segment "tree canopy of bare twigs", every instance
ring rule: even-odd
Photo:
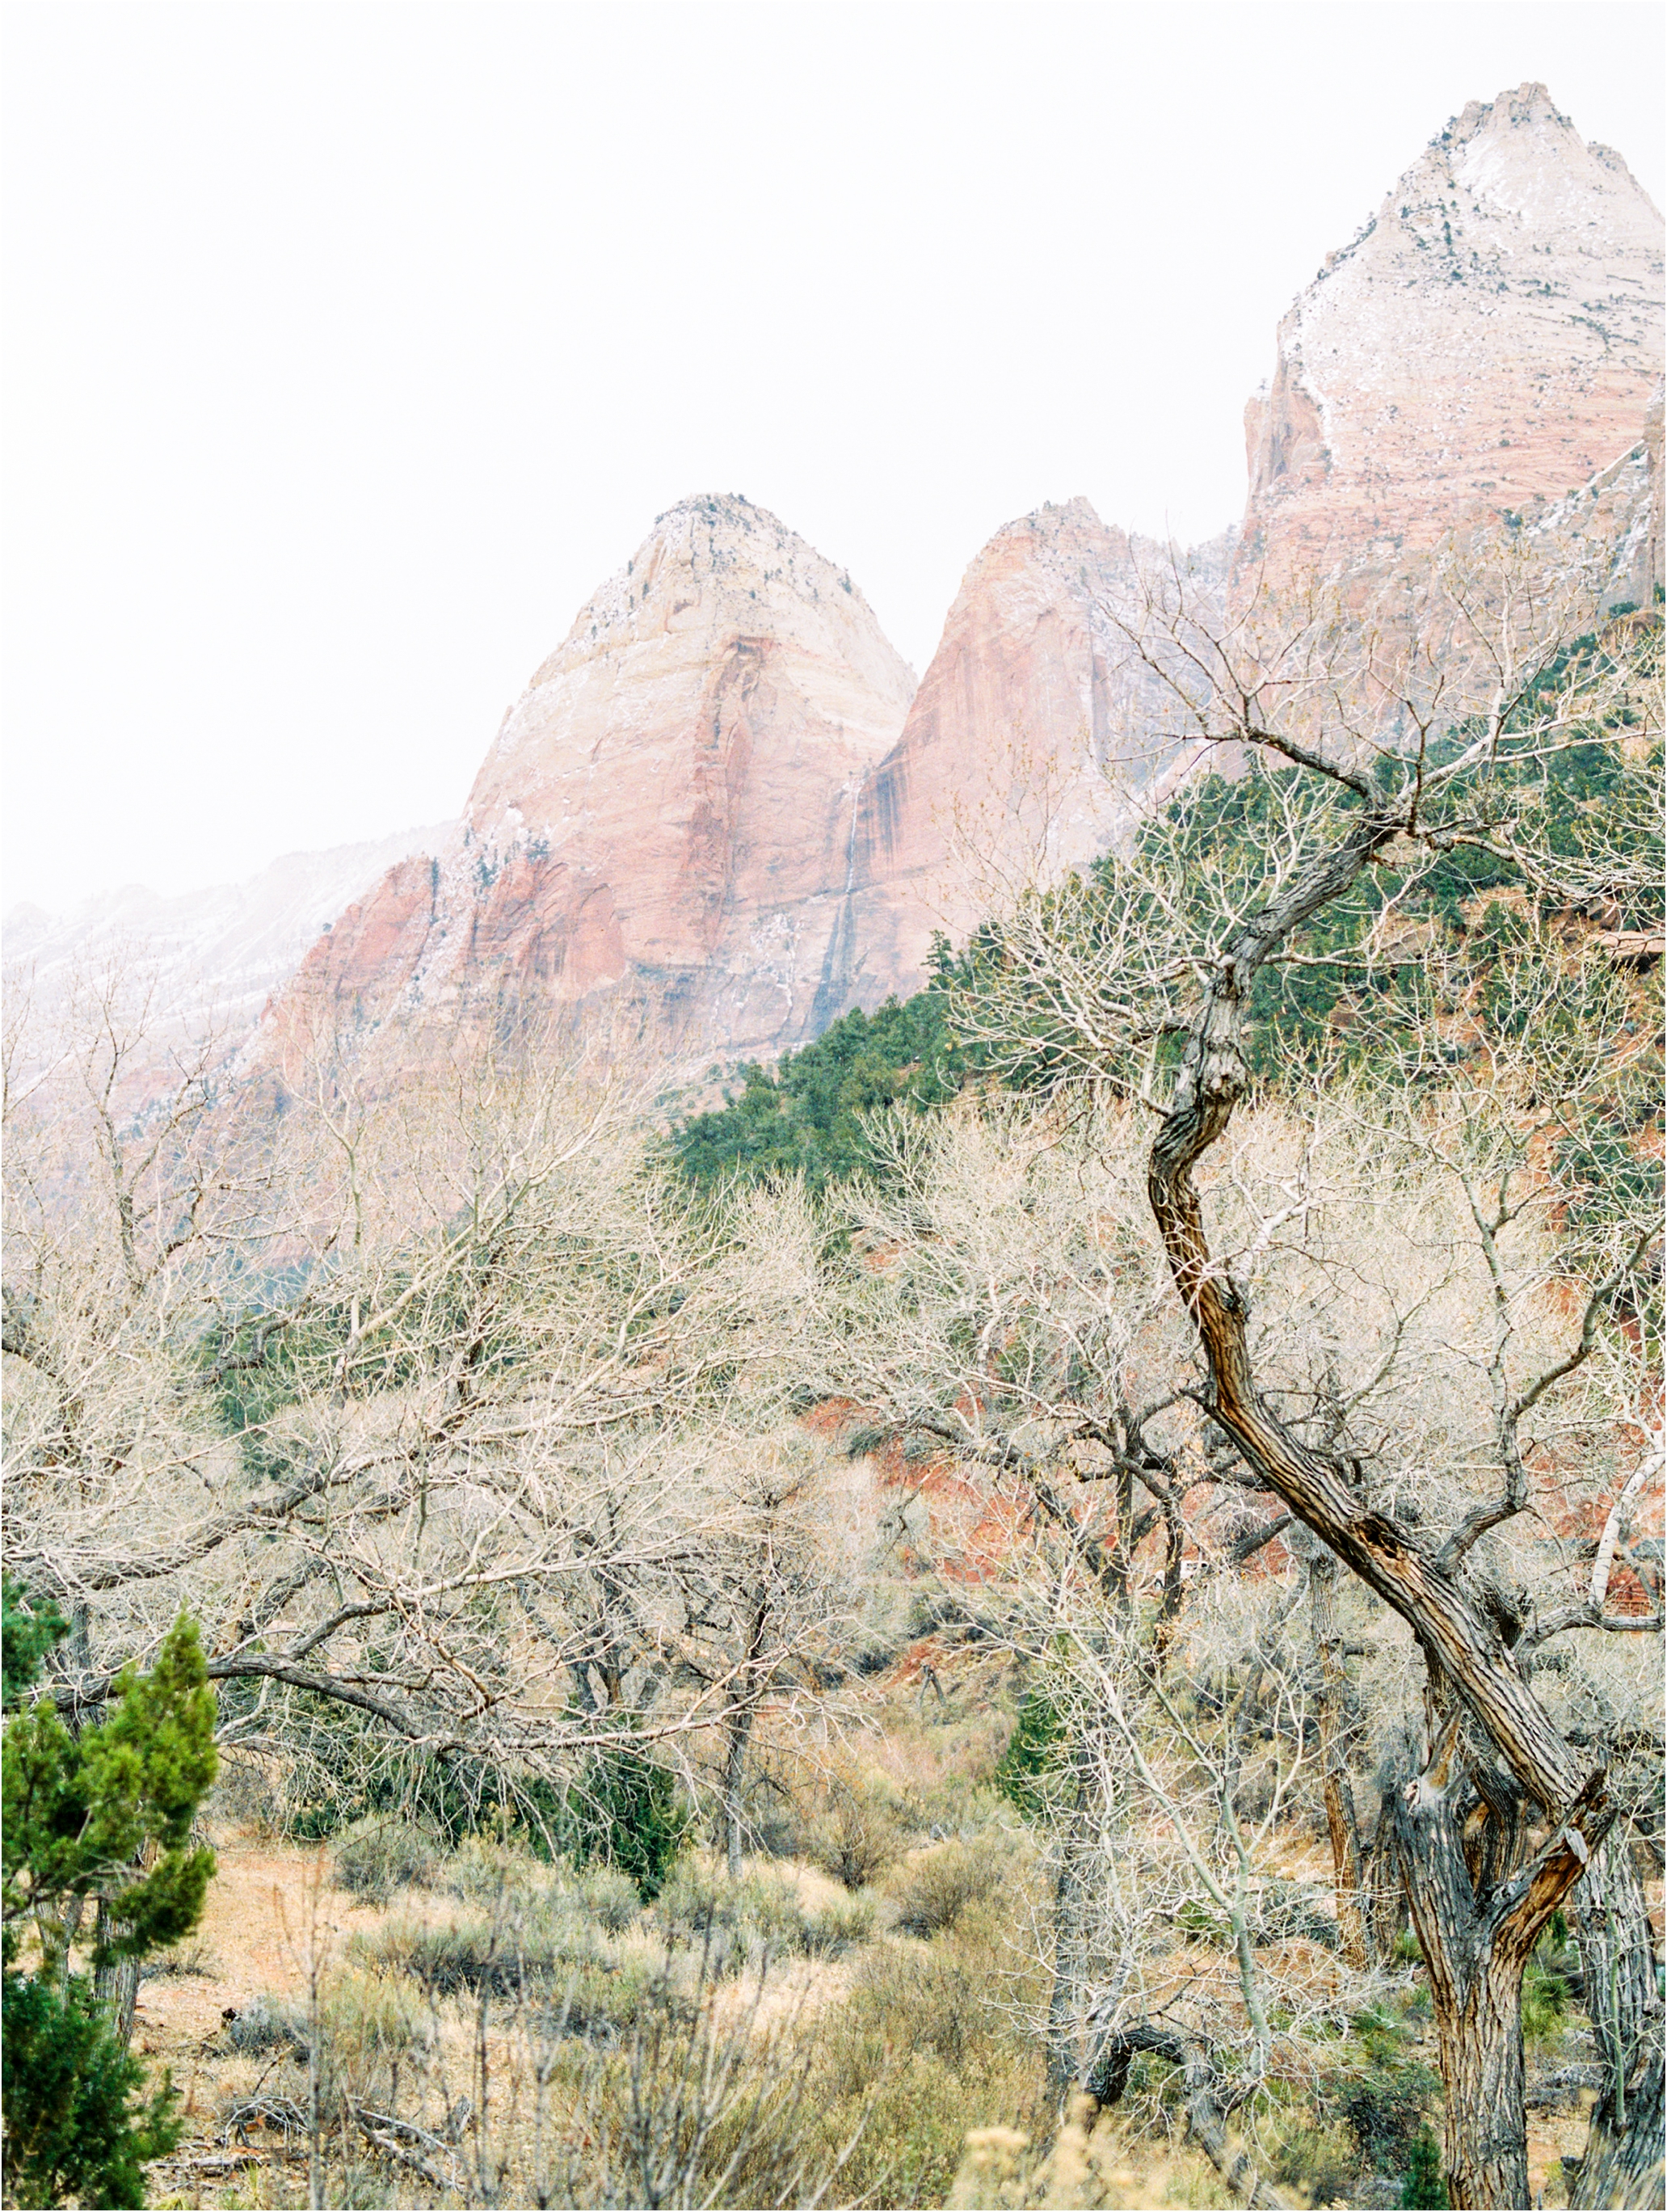
[[[773,1212],[768,1239],[694,1207],[650,1154],[641,1098],[621,1078],[530,1052],[470,1054],[383,1085],[373,1064],[321,1060],[286,1087],[230,1085],[205,1067],[143,1115],[124,1121],[111,1106],[133,1037],[114,981],[9,1120],[8,1546],[13,1569],[75,1623],[53,1692],[69,1711],[98,1705],[124,1661],[149,1649],[184,1603],[203,1621],[227,1747],[281,1749],[294,1705],[360,1715],[375,1736],[502,1788],[570,1774],[585,1753],[629,1740],[679,1762],[701,1732],[737,1726],[767,1694],[791,1704],[846,1601],[837,1523],[805,1510],[815,1453],[789,1421],[813,1228]]]
[[[1658,2180],[1661,2013],[1636,1966],[1649,1942],[1616,1820],[1627,1729],[1570,1639],[1659,1632],[1660,1589],[1636,1554],[1645,1607],[1611,1602],[1612,1571],[1659,1417],[1657,981],[1625,965],[1622,925],[1659,924],[1659,622],[1607,621],[1577,562],[1522,538],[1440,552],[1372,605],[1318,586],[1216,619],[1177,571],[1155,569],[1124,628],[1130,651],[1169,690],[1173,726],[1230,775],[1194,783],[1087,876],[1026,891],[974,937],[952,974],[955,1028],[985,1066],[1048,1103],[974,1134],[897,1131],[888,1201],[864,1221],[885,1288],[858,1288],[858,1306],[890,1308],[848,1385],[888,1422],[1021,1484],[1094,1603],[1126,1577],[1126,1553],[1150,1527],[1167,1523],[1161,1609],[1180,1609],[1186,1494],[1259,1493],[1409,1628],[1426,1670],[1421,1753],[1385,1797],[1436,2000],[1447,2098],[1448,2186],[1464,2205],[1526,2201],[1518,1990],[1528,1951],[1581,1876],[1606,1905],[1587,1935],[1588,1980],[1631,1991],[1600,2036],[1609,2072],[1577,2202],[1652,2202]],[[1415,920],[1433,884],[1480,941],[1456,955]],[[919,1167],[921,1152],[985,1141],[979,1171]]]

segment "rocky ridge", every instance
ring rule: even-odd
[[[456,830],[448,822],[323,851],[289,854],[243,881],[169,896],[132,884],[56,915],[22,903],[6,913],[3,926],[7,964],[16,984],[50,1006],[64,1000],[79,980],[121,964],[134,968],[151,984],[176,1030],[212,1024],[230,1040],[243,1041],[270,998],[288,982],[311,947],[330,931],[339,915],[409,856],[436,852]]]
[[[888,992],[918,988],[934,930],[956,939],[1020,882],[1052,878],[1100,854],[1191,755],[1173,733],[1173,701],[1132,656],[1119,621],[1134,619],[1141,563],[1174,559],[1203,602],[1220,604],[1236,532],[1173,556],[1103,522],[1085,498],[1023,516],[997,532],[969,565],[899,740],[866,781],[858,823],[854,919],[867,1006]]]
[[[1541,84],[1526,84],[1487,105],[1472,102],[1424,150],[1350,245],[1332,256],[1280,321],[1274,378],[1246,411],[1249,495],[1241,541],[1240,573],[1389,562],[1469,520],[1516,515],[1531,522],[1640,447],[1662,367],[1662,218],[1617,153],[1583,140]]]
[[[1248,495],[1242,528],[1185,554],[1140,547],[1081,499],[1044,507],[997,532],[968,567],[919,692],[852,581],[767,512],[737,497],[682,501],[589,603],[502,723],[454,833],[398,864],[318,938],[272,1012],[270,1032],[371,1028],[403,1009],[421,1022],[547,1005],[635,1004],[670,1042],[744,1057],[808,1039],[845,1008],[918,988],[934,929],[959,935],[1014,882],[1086,861],[1188,765],[1167,699],[1127,654],[1122,632],[1143,559],[1180,560],[1197,592],[1231,608],[1264,579],[1314,568],[1385,575],[1448,531],[1500,521],[1600,550],[1615,599],[1647,601],[1661,573],[1661,220],[1617,155],[1584,142],[1537,84],[1455,118],[1282,319],[1274,380],[1247,413]]]
[[[738,497],[688,499],[663,515],[632,560],[595,595],[508,714],[476,781],[458,834],[433,860],[397,866],[312,951],[288,999],[373,1020],[397,1006],[468,1012],[512,1001],[572,1004],[621,988],[639,996],[673,1033],[760,1049],[815,1035],[851,1000],[849,905],[855,817],[865,769],[900,730],[914,683],[852,581],[767,512]]]

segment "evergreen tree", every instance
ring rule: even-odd
[[[575,1796],[573,1850],[580,1861],[599,1861],[616,1867],[630,1877],[645,1899],[652,1900],[663,1887],[688,1838],[688,1816],[679,1799],[674,1776],[657,1762],[626,1748],[598,1753]]]
[[[994,1786],[1022,1816],[1028,1820],[1040,1820],[1046,1809],[1046,1780],[1061,1765],[1065,1737],[1064,1723],[1044,1693],[1032,1687],[1022,1697],[1014,1732],[995,1770]]]
[[[145,1675],[128,1666],[112,1687],[110,1718],[71,1736],[49,1698],[27,1702],[47,1651],[67,1631],[52,1607],[31,1608],[9,1579],[4,1586],[3,1881],[3,2177],[9,2203],[142,2206],[144,2163],[170,2149],[179,2134],[171,2082],[143,2100],[144,2070],[70,1959],[71,1936],[87,1904],[94,1903],[93,1971],[178,1940],[197,1924],[215,1863],[211,1850],[191,1844],[191,1820],[215,1773],[215,1707],[194,1624],[180,1616]],[[22,1926],[33,1919],[41,1952],[33,1972],[21,1966]]]
[[[1403,2184],[1400,2203],[1403,2208],[1446,2208],[1449,2200],[1443,2173],[1440,2149],[1432,2131],[1425,2125],[1411,2143],[1409,2165]]]

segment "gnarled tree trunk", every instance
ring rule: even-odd
[[[1444,2156],[1450,2196],[1454,2207],[1518,2208],[1530,2204],[1521,2012],[1522,1977],[1537,1939],[1585,1868],[1614,1814],[1603,1801],[1601,1777],[1587,1785],[1567,1820],[1528,1863],[1511,1869],[1497,1869],[1494,1852],[1472,1838],[1468,1855],[1464,1822],[1466,1778],[1458,1752],[1462,1717],[1455,1710],[1447,1720],[1428,1765],[1397,1794],[1396,1838],[1405,1894],[1431,1981],[1445,2092]],[[1477,1809],[1484,1829],[1489,1816],[1485,1802]]]
[[[1591,2113],[1585,2156],[1569,2198],[1574,2208],[1652,2207],[1662,2203],[1664,2191],[1664,2020],[1651,1923],[1627,1834],[1611,1833],[1570,1899],[1582,1960],[1585,2002],[1604,2071],[1604,2087]]]
[[[1591,1771],[1539,1701],[1495,1620],[1412,1531],[1367,1503],[1336,1455],[1309,1445],[1282,1420],[1258,1389],[1250,1353],[1247,1300],[1237,1281],[1212,1258],[1193,1168],[1225,1132],[1249,1082],[1241,1045],[1245,1002],[1257,973],[1289,933],[1351,886],[1397,830],[1397,819],[1367,807],[1352,828],[1246,927],[1215,968],[1186,1040],[1173,1099],[1149,1154],[1148,1194],[1179,1294],[1197,1328],[1209,1368],[1210,1415],[1296,1517],[1412,1627],[1447,1706],[1449,1690],[1468,1708],[1526,1796],[1543,1807],[1555,1829],[1538,1859],[1482,1899],[1473,1890],[1447,1789],[1458,1716],[1444,1729],[1445,1753],[1411,1786],[1397,1838],[1409,1903],[1430,1967],[1446,2090],[1449,2184],[1456,2205],[1520,2207],[1528,2202],[1520,2042],[1520,1977],[1536,1936],[1585,1865],[1614,1815],[1603,1802],[1602,1766]],[[1476,1521],[1478,1532],[1505,1514],[1491,1508]]]

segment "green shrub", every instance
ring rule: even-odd
[[[7,1575],[0,1577],[0,1696],[7,1711],[18,1704],[39,1677],[47,1653],[68,1632],[68,1625],[50,1601],[32,1605],[21,1586]]]
[[[1300,2118],[1288,2121],[1277,2132],[1269,2162],[1273,2179],[1305,2201],[1318,2205],[1349,2202],[1361,2166],[1360,2154],[1347,2128]]]
[[[601,1948],[594,1929],[546,1906],[431,1924],[412,1920],[397,1920],[350,1940],[349,1954],[360,1963],[409,1975],[436,1996],[470,1993],[519,1994],[530,1984],[547,1990],[574,1967],[596,1961]]]
[[[268,1733],[283,1741],[289,1756],[274,1791],[273,1821],[281,1832],[302,1842],[325,1842],[363,1824],[409,1822],[450,1846],[481,1832],[500,1835],[519,1829],[534,1854],[549,1856],[563,1849],[566,1796],[543,1776],[508,1771],[496,1765],[460,1755],[439,1760],[390,1737],[375,1717],[309,1692],[284,1687],[269,1713]],[[233,1682],[221,1695],[228,1714],[252,1702],[249,1686]]]
[[[1349,2076],[1333,2104],[1359,2145],[1362,2160],[1375,2171],[1392,2174],[1407,2169],[1413,2143],[1427,2128],[1441,2092],[1439,2079],[1427,2065],[1403,2056],[1391,2034],[1376,2020],[1361,2034],[1365,2063]]]
[[[45,2207],[75,2201],[84,2204],[142,2207],[145,2201],[144,2164],[173,2149],[183,2130],[168,2081],[147,2102],[141,2098],[146,2072],[141,2061],[120,2044],[106,2010],[95,2002],[83,1977],[52,1978],[6,1972],[3,1997],[4,2148],[5,2200],[20,2207]]]
[[[658,1905],[666,1930],[706,1950],[709,1972],[725,1972],[766,1952],[776,1955],[835,1956],[867,1941],[874,1930],[875,1910],[872,1899],[855,1896],[833,1901],[819,1909],[808,1908],[790,1878],[766,1874],[734,1880],[685,1860],[663,1893]]]
[[[896,1862],[906,1846],[906,1832],[893,1794],[872,1778],[853,1772],[836,1776],[827,1788],[823,1801],[803,1824],[800,1839],[804,1856],[852,1893],[868,1887]]]
[[[755,1063],[743,1069],[743,1091],[721,1110],[705,1114],[681,1127],[672,1140],[680,1172],[698,1184],[801,1173],[813,1192],[871,1168],[875,1161],[865,1119],[885,1107],[905,1101],[921,1111],[957,1094],[967,1061],[949,1034],[947,1000],[931,986],[901,1004],[893,999],[870,1015],[855,1009],[833,1022],[814,1042],[784,1053],[773,1072]]]
[[[85,1977],[69,1972],[65,1913],[95,1905],[94,1967],[177,1942],[195,1929],[215,1863],[212,1852],[190,1840],[197,1807],[214,1780],[215,1706],[193,1624],[180,1615],[145,1675],[127,1666],[112,1686],[107,1718],[70,1736],[50,1698],[25,1703],[51,1646],[67,1632],[54,1610],[32,1608],[9,1579],[0,1585],[3,1626],[3,1944],[0,1950],[4,2141],[0,2160],[7,2202],[39,2207],[65,2201],[142,2206],[144,2164],[172,2148],[179,2132],[170,2081],[142,2102],[143,2067],[125,2048]],[[20,1972],[17,1924],[32,1916],[44,1942],[37,1971]]]
[[[197,1806],[214,1780],[215,1707],[194,1625],[182,1614],[163,1642],[148,1674],[124,1668],[112,1689],[109,1718],[70,1737],[49,1698],[10,1712],[3,1747],[3,1906],[6,1920],[94,1899],[118,1911],[124,1932],[105,1943],[105,1957],[136,1957],[179,1940],[196,1928],[215,1863],[213,1851],[190,1840]],[[114,1872],[136,1868],[142,1854],[152,1854],[143,1874]]]
[[[1568,1942],[1567,1926],[1559,1914],[1558,1922],[1541,1936],[1525,1969],[1522,1988],[1522,2023],[1525,2039],[1535,2043],[1551,2040],[1561,2033],[1572,2003],[1578,2002],[1580,1989],[1579,1956]]]
[[[1422,2126],[1409,2148],[1409,2160],[1398,2203],[1404,2208],[1446,2208],[1449,2203],[1440,2146],[1428,2125]]]
[[[1067,1732],[1059,1715],[1043,1692],[1033,1687],[1025,1692],[1012,1735],[997,1765],[994,1777],[995,1788],[1025,1820],[1034,1821],[1043,1818],[1047,1809],[1049,1788],[1064,1767]]]
[[[589,1761],[565,1808],[564,1826],[573,1856],[581,1864],[600,1863],[628,1876],[642,1899],[652,1900],[658,1894],[686,1846],[691,1826],[691,1814],[681,1800],[674,1775],[655,1760],[627,1747],[597,1753]]]

